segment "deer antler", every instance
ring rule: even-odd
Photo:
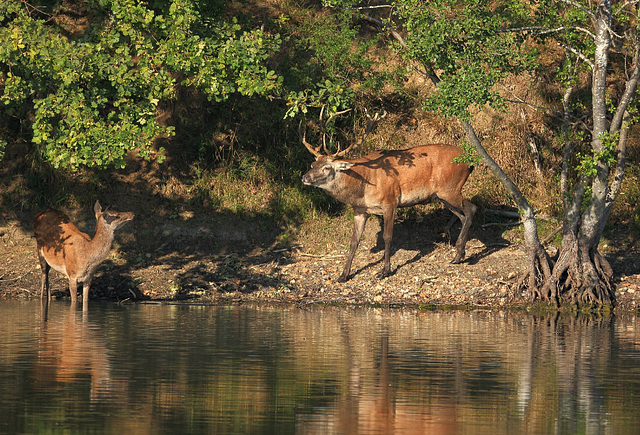
[[[325,154],[329,156],[331,154],[327,145],[326,136],[327,136],[326,129],[330,122],[337,116],[346,113],[352,109],[347,109],[343,111],[339,111],[331,115],[327,121],[323,121],[324,112],[326,106],[323,105],[320,112],[319,119],[320,128],[322,133],[322,148]],[[321,146],[314,147],[306,141],[306,127],[303,133],[302,124],[302,119],[299,125],[299,136],[301,141],[305,146],[314,156],[318,157],[323,155],[321,151]]]
[[[368,119],[365,133],[359,141],[353,143],[344,150],[341,150],[338,144],[338,149],[334,154],[330,153],[327,143],[326,137],[327,135],[326,131],[329,124],[335,117],[341,115],[350,111],[352,109],[348,109],[334,113],[325,121],[323,121],[324,112],[326,106],[323,105],[320,112],[319,119],[320,128],[322,133],[322,145],[320,146],[314,147],[306,141],[306,127],[303,133],[302,125],[303,121],[301,119],[299,126],[299,136],[301,141],[310,152],[316,157],[323,155],[321,149],[323,150],[325,155],[333,157],[341,157],[345,155],[353,149],[359,147],[377,124],[388,115],[385,110],[383,114],[377,113],[372,117],[365,108],[365,113]]]
[[[364,134],[360,140],[352,144],[344,150],[340,151],[339,149],[332,157],[342,157],[354,148],[360,147],[364,141],[369,134],[378,123],[387,116],[387,112],[383,110],[383,114],[377,113],[372,117],[371,117],[368,112],[365,108],[365,113],[368,119],[366,129]]]
[[[352,109],[348,109],[341,111],[339,111],[331,115],[327,121],[323,123],[322,120],[323,113],[325,106],[323,106],[321,110],[320,117],[320,123],[322,131],[322,137],[324,152],[328,155],[335,156],[335,154],[331,154],[327,146],[326,141],[326,128],[333,119],[337,116],[341,115],[350,111]]]
[[[306,127],[303,134],[302,127],[303,120],[301,120],[299,124],[299,128],[298,128],[300,140],[305,146],[308,150],[310,152],[316,157],[318,157],[322,155],[320,151],[320,147],[315,148],[310,144],[306,141]]]

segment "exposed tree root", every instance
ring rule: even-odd
[[[544,285],[551,279],[552,274],[553,262],[544,249],[541,247],[529,256],[529,266],[527,271],[521,276],[516,285],[517,290],[529,289],[533,300],[539,299],[539,300],[551,302],[558,304],[558,293]]]
[[[609,263],[597,250],[582,246],[576,238],[565,236],[555,264],[542,248],[530,256],[530,265],[528,270],[520,279],[517,284],[517,289],[528,289],[532,298],[553,303],[557,306],[563,301],[582,306],[589,305],[596,305],[601,306],[615,303],[615,297],[612,281],[613,272]]]

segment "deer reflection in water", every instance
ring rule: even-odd
[[[45,297],[42,301],[42,319],[39,352],[38,358],[40,362],[36,373],[37,381],[64,384],[76,383],[88,375],[90,382],[89,398],[92,404],[98,402],[113,402],[124,398],[127,387],[124,382],[116,380],[112,375],[112,368],[109,358],[109,352],[104,339],[96,328],[89,320],[89,313],[86,309],[78,316],[77,300],[72,302],[67,315],[61,319],[48,320],[49,303]]]

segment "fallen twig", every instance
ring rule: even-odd
[[[331,259],[342,258],[345,256],[343,255],[320,255],[304,253],[298,253],[298,255],[306,257],[316,258],[323,259]]]
[[[541,243],[543,246],[549,243],[557,234],[561,232],[563,227],[561,226],[560,226],[557,228],[544,239]]]
[[[316,300],[312,300],[304,302],[305,303],[298,304],[298,308],[303,308],[309,305],[334,303],[336,302],[343,301],[346,299],[343,297],[337,297],[339,298],[335,298],[323,300],[322,299]]]
[[[513,222],[497,223],[499,222],[493,223],[489,223],[481,225],[483,227],[481,228],[485,228],[491,226],[516,226],[521,224],[521,222],[519,221],[517,222]]]

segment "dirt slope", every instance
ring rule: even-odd
[[[434,210],[419,221],[397,221],[393,239],[392,276],[381,280],[377,276],[382,267],[382,251],[379,239],[380,221],[371,219],[352,269],[352,278],[345,284],[335,282],[343,265],[348,239],[324,242],[303,233],[307,244],[284,248],[272,244],[273,237],[260,222],[220,216],[169,222],[162,220],[150,222],[140,210],[135,222],[124,227],[117,235],[110,257],[100,266],[92,287],[92,298],[104,298],[116,301],[151,301],[184,300],[193,302],[220,303],[248,301],[285,302],[302,305],[314,303],[423,305],[430,304],[476,307],[499,307],[520,306],[527,303],[527,295],[514,293],[513,287],[518,275],[526,266],[526,259],[518,239],[506,240],[497,227],[483,225],[482,214],[473,225],[471,239],[467,246],[467,262],[456,265],[449,264],[455,253],[448,236],[432,229],[443,228],[449,217],[444,210]],[[0,298],[39,297],[40,273],[35,251],[35,242],[27,225],[6,217],[0,219],[0,276]],[[635,310],[640,301],[640,262],[637,250],[625,250],[621,256],[611,251],[609,257],[616,271],[618,310]],[[55,272],[51,274],[54,297],[69,298],[67,280]],[[91,218],[87,216],[87,223],[78,225],[91,234]],[[345,235],[351,228],[344,228]]]

